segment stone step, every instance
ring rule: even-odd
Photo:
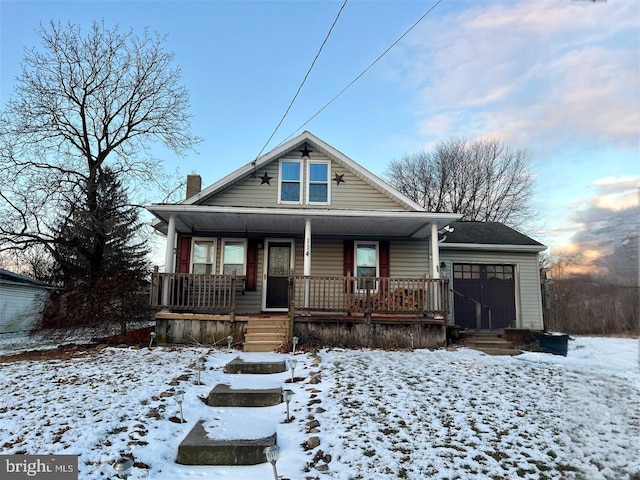
[[[224,369],[224,373],[235,374],[239,373],[244,374],[269,374],[286,372],[287,368],[284,360],[272,361],[257,361],[245,362],[242,358],[238,357],[225,365]]]
[[[207,405],[217,407],[258,407],[273,406],[282,403],[282,388],[258,389],[233,389],[230,385],[224,384],[219,384],[210,391],[206,401]]]
[[[185,465],[254,465],[267,462],[263,451],[265,447],[276,445],[276,437],[275,428],[270,428],[273,433],[259,438],[237,439],[221,439],[217,438],[205,429],[205,420],[199,420],[178,447],[176,462]],[[255,421],[250,419],[247,423],[246,431],[251,433]]]

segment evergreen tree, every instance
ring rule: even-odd
[[[117,174],[106,166],[98,172],[96,184],[96,204],[89,205],[70,197],[66,204],[66,211],[60,212],[55,244],[52,253],[61,275],[58,280],[62,287],[62,293],[52,301],[45,316],[45,326],[68,327],[90,326],[108,329],[116,324],[120,325],[121,334],[125,334],[127,321],[149,320],[148,298],[144,293],[148,284],[149,265],[146,259],[148,250],[138,234],[141,226],[137,209],[129,204],[127,192]]]

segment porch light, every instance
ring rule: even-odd
[[[299,341],[299,338],[296,336],[295,335],[292,339],[292,346],[293,344],[292,354],[295,355],[295,353],[296,347]]]
[[[233,341],[233,337],[234,336],[230,335],[227,337],[228,345],[228,350],[231,350],[231,346]]]
[[[129,458],[121,457],[123,458],[118,459],[114,465],[113,468],[117,477],[119,478],[126,479],[130,475],[133,464],[133,460]]]
[[[263,451],[265,455],[267,460],[272,466],[273,470],[274,480],[278,480],[278,476],[277,472],[276,463],[279,458],[280,454],[280,448],[276,445],[265,447]]]
[[[296,359],[292,359],[290,360],[291,374],[291,383],[294,383],[294,372],[298,362]]]
[[[198,373],[197,374],[197,384],[200,385],[201,383],[201,371],[204,370],[204,364],[206,360],[205,357],[199,357],[196,361],[195,363],[195,367]]]
[[[154,340],[156,336],[156,333],[154,332],[150,332],[150,339],[149,348],[151,348]]]
[[[283,389],[283,400],[285,401],[286,405],[286,421],[287,423],[291,422],[289,405],[291,400],[294,393],[293,391],[289,389],[285,389],[284,391]]]
[[[180,424],[184,423],[183,410],[182,405],[184,400],[184,396],[185,392],[182,390],[178,390],[175,395],[174,398],[176,402],[177,402],[179,406],[180,418]]]

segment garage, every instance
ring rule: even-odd
[[[464,329],[481,329],[485,330],[515,327],[517,318],[515,294],[515,266],[500,264],[480,264],[454,263],[452,267],[453,273],[453,290],[455,318],[455,323]]]

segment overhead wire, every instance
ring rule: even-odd
[[[370,69],[395,46],[412,30],[438,6],[443,0],[437,0],[427,11],[381,54],[345,87],[336,95],[306,121],[292,132],[289,136],[284,139],[281,143],[283,143],[291,138],[301,129],[309,123],[330,105],[347,90],[354,84]]]
[[[344,1],[337,14],[321,45],[312,62],[304,77],[297,90],[280,120],[270,136],[256,157],[256,159],[261,155],[269,143],[273,138],[285,119],[293,105],[312,70],[331,34],[342,12],[348,1],[349,0],[344,0]]]

